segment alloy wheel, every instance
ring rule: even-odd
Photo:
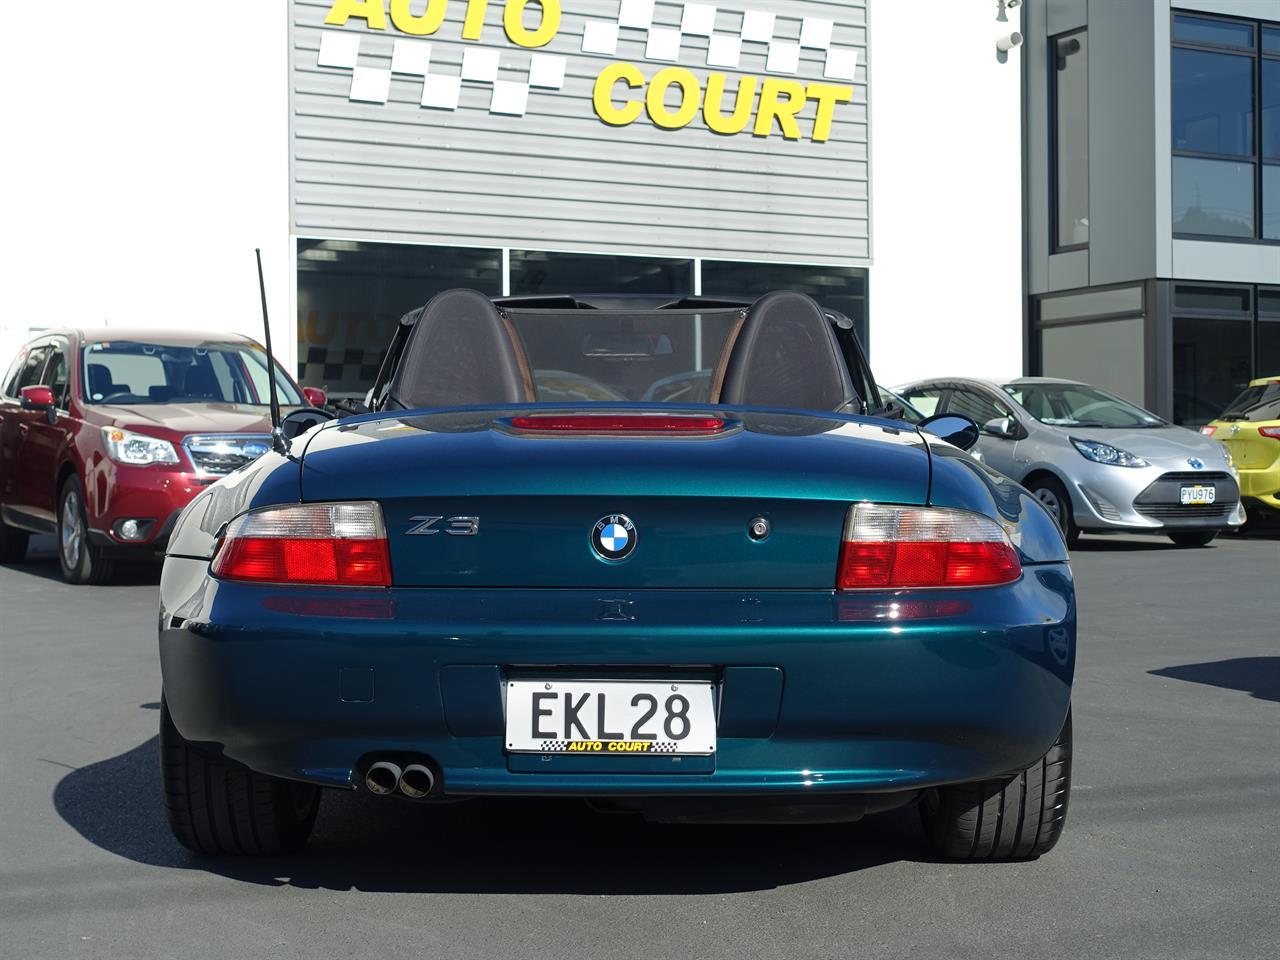
[[[74,570],[79,566],[83,539],[83,531],[78,496],[73,490],[64,498],[60,531],[62,557],[67,570]]]
[[[1054,491],[1041,487],[1034,492],[1035,497],[1046,509],[1061,528],[1063,523],[1062,510],[1062,505]]]

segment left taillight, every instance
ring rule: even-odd
[[[262,508],[238,517],[230,523],[212,562],[212,573],[221,579],[251,582],[372,587],[389,587],[392,582],[389,549],[380,507],[376,502],[350,502],[346,503],[309,504]]]
[[[837,583],[838,590],[879,589],[899,589],[994,586],[1014,582],[1021,576],[1021,562],[1005,530],[989,517],[961,510],[933,507],[913,507],[863,503],[853,506],[848,517],[840,555]]]

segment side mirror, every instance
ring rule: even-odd
[[[281,430],[286,439],[291,440],[322,423],[335,419],[333,415],[323,409],[305,408],[294,411],[281,419]]]
[[[976,445],[980,436],[980,431],[977,422],[966,416],[955,414],[944,414],[928,418],[919,424],[920,428],[963,450],[968,451]]]
[[[309,406],[317,408],[324,408],[328,403],[326,391],[313,387],[302,387],[302,393]]]
[[[20,407],[25,410],[53,410],[57,404],[51,388],[43,385],[34,385],[20,388]]]
[[[1013,439],[1018,435],[1012,418],[1006,417],[991,419],[982,426],[982,433],[1004,439]]]

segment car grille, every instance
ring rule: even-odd
[[[1239,498],[1239,491],[1235,479],[1227,472],[1173,472],[1164,474],[1146,488],[1134,501],[1134,507],[1142,516],[1161,522],[1227,520],[1235,509]],[[1217,499],[1214,504],[1184,505],[1180,502],[1180,488],[1185,485],[1215,486]]]
[[[198,472],[206,476],[223,477],[252,462],[271,449],[271,438],[266,435],[221,435],[217,436],[192,436],[183,441],[188,453]]]
[[[1217,503],[1210,505],[1136,505],[1137,512],[1151,519],[1164,522],[1176,520],[1196,520],[1227,519],[1237,504],[1233,501],[1229,503]]]

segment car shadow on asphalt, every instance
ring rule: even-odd
[[[315,834],[303,854],[263,859],[196,856],[172,839],[162,806],[156,737],[125,753],[69,772],[54,788],[53,803],[61,818],[89,842],[116,855],[146,865],[202,871],[249,883],[315,889],[393,892],[683,896],[763,890],[845,874],[898,861],[933,862],[914,806],[849,824],[780,826],[677,826],[646,823],[634,815],[598,813],[579,800],[481,800],[429,806],[338,791],[325,791]]]
[[[1280,656],[1250,657],[1169,667],[1148,671],[1153,675],[1246,692],[1256,699],[1280,702]]]

